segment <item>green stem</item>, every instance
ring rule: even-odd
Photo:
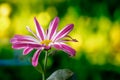
[[[42,76],[42,80],[45,80],[45,73],[43,71]]]
[[[47,60],[48,55],[48,51],[46,51],[45,55],[44,66],[44,72],[46,72]]]
[[[47,63],[48,53],[48,52],[47,50],[45,54],[44,65],[44,71],[42,75],[43,79],[44,80],[45,80],[45,76]]]

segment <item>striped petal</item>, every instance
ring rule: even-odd
[[[34,49],[32,48],[27,47],[29,48],[25,48],[23,52],[23,55],[27,55],[29,53]]]
[[[31,36],[25,36],[19,35],[15,35],[10,41],[11,43],[22,42],[36,42],[37,43],[39,41]]]
[[[38,44],[34,44],[22,43],[16,43],[12,45],[12,48],[17,49],[22,49],[27,47],[32,48],[38,49],[39,48],[44,46]]]
[[[73,24],[69,24],[71,25],[68,25],[56,34],[56,35],[53,40],[55,41],[59,40],[59,39],[64,37],[73,29],[74,25]]]
[[[22,39],[12,38],[11,40],[11,44],[12,42],[13,44],[19,42],[35,42],[29,39],[24,39],[20,38]]]
[[[37,35],[40,39],[41,41],[45,39],[45,34],[43,29],[40,25],[36,18],[34,18],[34,19],[36,26],[36,31]]]
[[[37,66],[40,53],[41,53],[41,49],[40,49],[36,51],[32,58],[32,64],[33,66]]]
[[[16,35],[13,37],[18,38],[34,38],[32,36],[28,36],[20,35]]]
[[[62,50],[69,54],[71,56],[75,56],[76,51],[74,49],[67,45],[63,43],[56,43],[52,45],[54,46],[52,47],[55,47],[57,49]]]
[[[48,29],[48,33],[47,37],[48,39],[52,39],[53,37],[56,33],[57,28],[58,26],[59,18],[57,16],[50,24]]]

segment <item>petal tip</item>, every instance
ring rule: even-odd
[[[36,19],[36,17],[33,18]]]
[[[74,24],[70,24],[70,25],[73,29],[74,25]]]
[[[32,60],[32,64],[35,68],[37,66],[38,62],[33,60],[33,57]]]
[[[74,51],[69,53],[70,56],[72,57],[76,55],[76,51],[74,49]]]
[[[37,65],[37,64],[33,62],[32,63],[32,64],[35,68]]]
[[[35,24],[36,23],[38,22],[36,17],[34,17]]]
[[[10,43],[13,43],[15,40],[13,37],[10,41]]]
[[[56,18],[54,19],[59,21],[59,17],[54,17]]]

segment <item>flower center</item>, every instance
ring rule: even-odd
[[[52,42],[51,40],[50,40],[44,40],[39,43],[46,45],[47,47],[51,41]]]

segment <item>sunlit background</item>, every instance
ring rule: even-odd
[[[30,33],[26,30],[26,26],[30,26],[31,29],[35,31],[35,25],[33,20],[35,16],[36,17],[41,25],[45,28],[46,30],[49,25],[50,21],[56,16],[60,17],[59,30],[68,24],[73,23],[74,25],[74,30],[69,35],[78,40],[79,41],[75,43],[71,42],[67,44],[71,45],[77,52],[75,57],[70,57],[65,53],[62,51],[58,51],[52,56],[50,56],[48,60],[47,77],[54,71],[58,69],[67,68],[71,69],[74,73],[75,80],[120,80],[120,5],[119,0],[85,0],[0,0],[0,80],[41,80],[41,74],[34,69],[34,67],[24,58],[28,58],[26,56],[22,56],[22,50],[15,50],[11,48],[10,40],[15,34],[19,34],[26,35]],[[39,59],[39,60],[42,64],[43,60],[44,51]],[[31,52],[31,55],[33,55],[33,52]]]

